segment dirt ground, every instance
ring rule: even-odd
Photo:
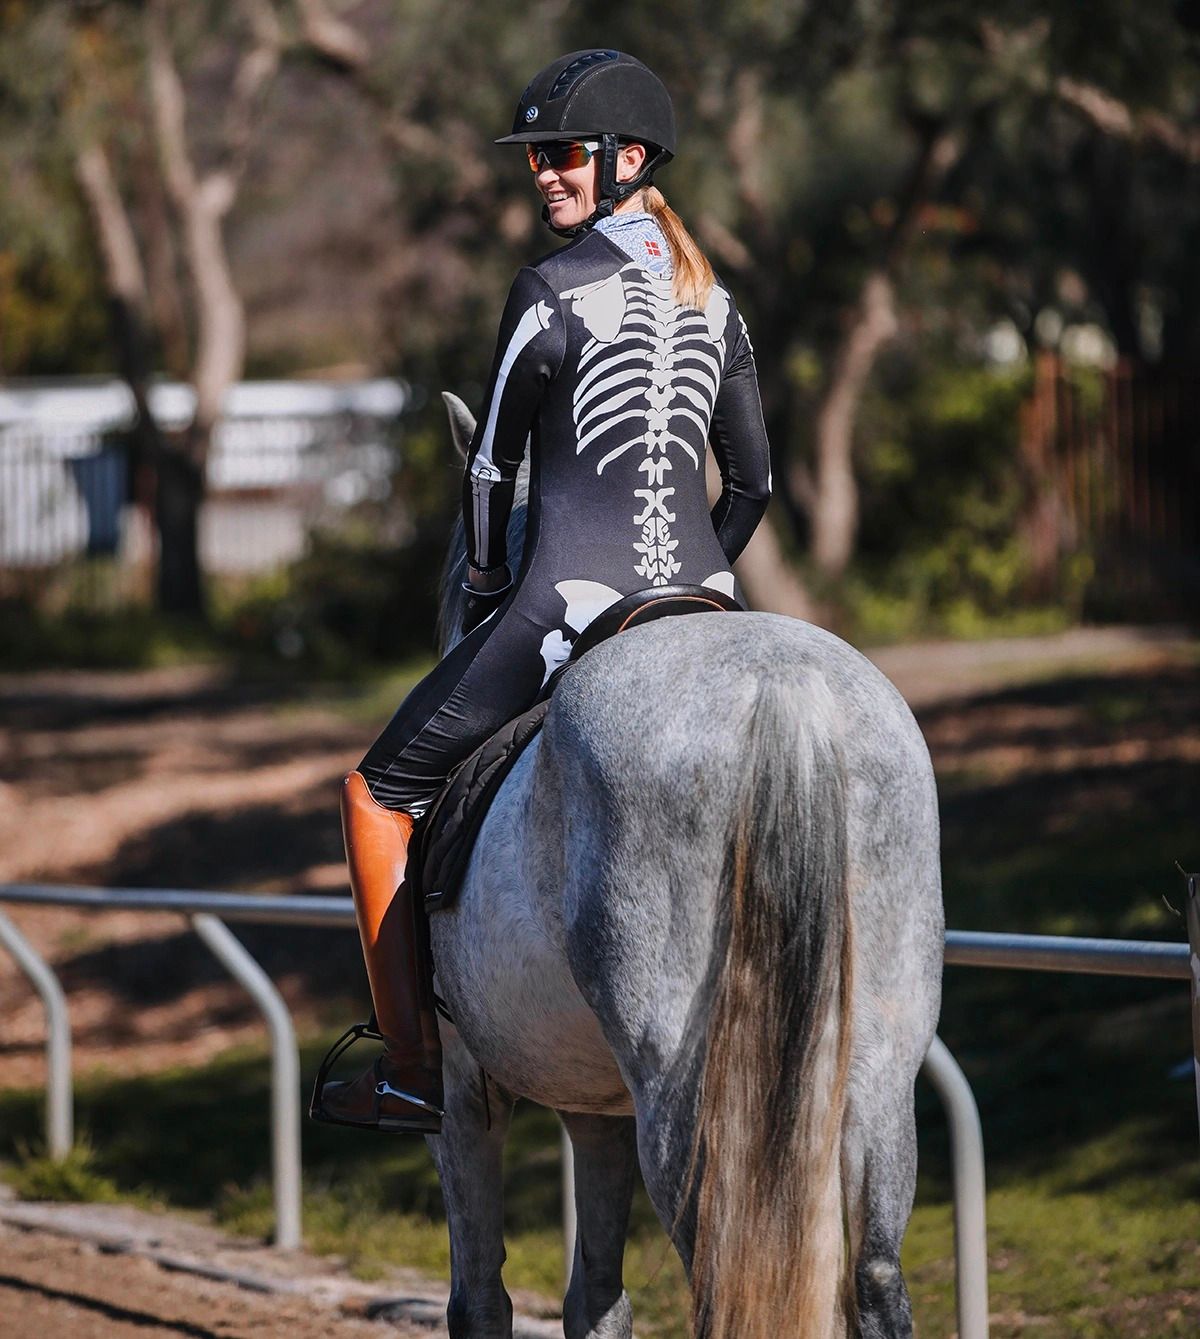
[[[0,1228],[0,1310],[6,1335],[72,1336],[76,1339],[163,1339],[167,1336],[187,1336],[191,1339],[253,1339],[261,1336],[286,1334],[292,1339],[368,1339],[381,1333],[382,1325],[369,1319],[366,1302],[318,1300],[309,1292],[287,1295],[200,1274],[188,1266],[172,1267],[159,1260],[98,1245],[85,1238],[2,1224]],[[403,1338],[429,1334],[429,1328],[391,1321],[390,1333]]]
[[[0,881],[334,893],[345,892],[335,799],[338,777],[360,757],[374,730],[338,711],[285,698],[277,687],[235,682],[214,669],[176,669],[130,674],[60,673],[0,678]],[[162,1255],[184,1251],[185,1226],[156,1219],[157,1251],[129,1249],[60,1221],[13,1219],[16,1207],[0,1203],[0,1334],[39,1333],[39,1339],[172,1335],[306,1339],[383,1333],[429,1333],[439,1307],[427,1308],[417,1320],[373,1307],[358,1294],[313,1282],[330,1264],[293,1261],[289,1287],[307,1277],[309,1290],[265,1292],[166,1264]],[[875,657],[918,711],[937,764],[961,768],[977,763],[1016,776],[1033,767],[1043,772],[1153,756],[1159,762],[1200,760],[1195,692],[1182,709],[1184,728],[1121,737],[1079,730],[1068,702],[1031,708],[978,695],[1065,668],[1117,668],[1136,676],[1195,663],[1180,634],[1097,629],[1017,642],[894,648]],[[262,1025],[237,986],[225,979],[177,916],[15,907],[8,914],[58,971],[71,1003],[75,1071],[150,1072],[170,1064],[202,1062],[235,1043],[260,1041]],[[288,1001],[300,1029],[322,1017],[321,1000],[359,972],[353,935],[322,937],[320,953],[298,934],[250,943]],[[43,1082],[43,1018],[40,1005],[14,966],[3,956],[0,960],[0,1086],[33,1087]],[[263,1250],[255,1268],[275,1268],[279,1257]]]
[[[193,1339],[365,1339],[417,1339],[442,1329],[447,1290],[410,1271],[395,1270],[384,1283],[369,1284],[347,1277],[331,1259],[317,1259],[301,1251],[278,1252],[249,1241],[229,1239],[207,1225],[119,1205],[22,1205],[0,1197],[0,1335],[37,1335],[42,1339],[135,1339],[183,1335]],[[514,1339],[550,1339],[561,1334],[561,1324],[519,1315]]]

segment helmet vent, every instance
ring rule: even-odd
[[[596,65],[618,59],[619,53],[614,50],[593,50],[585,53],[572,62],[560,72],[548,94],[548,100],[553,100],[566,95],[581,76],[589,69]]]

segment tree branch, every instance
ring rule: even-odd
[[[756,610],[782,614],[809,621],[817,621],[818,608],[786,556],[769,516],[763,517],[743,552],[734,564],[734,571],[745,592],[749,605]],[[721,492],[721,477],[711,449],[705,457],[706,487],[710,503],[715,503]]]
[[[745,212],[746,220],[759,240],[765,237],[769,229],[769,215],[763,193],[762,170],[763,104],[763,78],[761,70],[750,64],[739,69],[735,75],[730,96],[733,111],[725,137],[726,149],[739,200]]]
[[[236,181],[244,172],[250,141],[265,89],[278,70],[283,47],[283,33],[277,16],[269,0],[241,0],[253,38],[252,44],[239,59],[227,107],[223,140],[224,171]],[[232,205],[235,192],[230,190],[227,208]]]
[[[895,217],[884,243],[884,269],[893,274],[913,239],[922,206],[936,190],[941,181],[961,155],[963,148],[963,137],[960,131],[947,125],[929,125],[920,127],[921,149],[900,193]]]
[[[75,157],[75,173],[92,217],[101,249],[108,289],[112,295],[143,316],[147,306],[147,284],[133,228],[112,174],[107,154],[99,143],[92,143],[78,150]]]
[[[1080,112],[1105,134],[1137,143],[1151,142],[1159,145],[1190,164],[1200,163],[1200,129],[1182,126],[1162,112],[1155,110],[1133,112],[1126,103],[1095,86],[1062,76],[1054,81],[1054,92],[1060,100]]]
[[[1061,74],[1050,82],[1050,92],[1060,101],[1080,113],[1104,134],[1135,143],[1154,142],[1192,165],[1200,162],[1200,129],[1183,125],[1161,110],[1149,109],[1135,112],[1125,101],[1098,86]],[[1032,84],[1031,70],[1037,69],[1032,56],[1049,34],[1049,20],[1039,19],[1022,29],[1008,30],[986,18],[979,25],[984,51],[1010,67],[1018,79]]]
[[[790,462],[784,474],[784,483],[789,495],[789,503],[803,511],[804,515],[811,519],[816,503],[816,490],[811,470],[803,460],[796,458]]]
[[[832,577],[840,577],[853,554],[858,524],[858,492],[852,464],[853,435],[862,394],[880,348],[894,335],[898,327],[892,280],[884,270],[876,269],[866,277],[858,306],[835,356],[830,382],[819,409],[816,424],[816,483],[812,522],[812,555],[821,571]]]
[[[187,145],[185,93],[171,50],[165,20],[167,0],[152,0],[145,13],[152,108],[169,193],[183,225],[185,257],[196,301],[197,321],[196,359],[192,377],[198,401],[190,441],[195,464],[203,464],[212,428],[219,417],[226,390],[241,376],[245,354],[245,319],[242,303],[233,281],[220,223],[236,197],[236,175],[224,169],[198,179]]]
[[[421,94],[421,80],[413,79],[405,84],[403,100],[393,99],[369,78],[370,46],[349,25],[328,12],[325,0],[297,0],[301,21],[302,39],[375,111],[380,138],[398,158],[446,159],[448,145],[454,174],[453,205],[471,201],[476,208],[486,207],[487,197],[494,189],[495,173],[489,162],[480,154],[478,128],[459,118],[449,118],[434,127],[411,116],[408,111],[417,104]]]
[[[815,428],[815,476],[812,481],[810,507],[812,555],[821,572],[836,579],[841,576],[853,555],[858,529],[858,490],[852,462],[854,432],[862,396],[879,351],[897,332],[894,279],[913,241],[920,210],[963,150],[962,135],[948,126],[927,123],[918,125],[922,144],[899,197],[896,215],[884,240],[880,263],[868,273],[856,305],[836,350],[829,380],[818,411]]]
[[[814,601],[785,557],[780,542],[769,517],[764,517],[734,566],[735,573],[745,590],[750,605],[757,610],[783,614],[808,621],[818,621],[819,612]]]
[[[146,31],[151,102],[164,177],[173,204],[183,211],[194,198],[197,190],[197,178],[187,147],[185,121],[185,99],[182,84],[171,53],[165,19],[166,0],[151,0],[146,11]]]
[[[336,70],[345,73],[356,72],[367,63],[370,56],[370,46],[350,25],[329,12],[325,0],[297,0],[297,8],[300,18],[303,39],[312,50]]]
[[[716,254],[724,266],[736,272],[745,272],[752,269],[754,260],[750,250],[713,214],[704,211],[698,219],[698,231],[706,246]]]

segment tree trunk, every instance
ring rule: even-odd
[[[858,490],[852,460],[853,435],[861,397],[879,349],[894,335],[897,328],[892,282],[882,270],[876,270],[867,277],[857,309],[834,360],[832,377],[816,421],[816,472],[813,480],[811,526],[813,559],[821,573],[835,581],[842,576],[855,550],[858,524]]]
[[[750,607],[760,611],[778,613],[814,622],[819,620],[816,606],[786,557],[770,519],[765,515],[743,552],[734,565],[734,572],[743,589]],[[706,454],[706,486],[710,505],[715,504],[721,493],[721,477],[713,454],[710,449]]]
[[[195,456],[179,441],[160,454],[157,473],[156,501],[159,541],[158,583],[157,592],[158,606],[162,612],[192,616],[205,614],[204,590],[198,551],[198,521],[204,494],[204,469],[195,463]]]
[[[108,292],[109,328],[119,374],[128,386],[134,401],[135,415],[129,441],[134,500],[157,518],[154,478],[165,451],[163,437],[149,407],[148,397],[151,372],[150,335],[147,318],[147,287],[134,233],[103,148],[95,143],[78,150],[75,161],[76,176],[93,221],[100,246]]]
[[[242,52],[225,108],[219,165],[202,175],[197,171],[187,140],[185,89],[171,49],[167,18],[173,8],[164,0],[153,0],[144,13],[151,106],[166,191],[181,224],[183,253],[196,305],[196,355],[191,377],[197,394],[194,421],[181,443],[163,454],[158,488],[160,545],[159,600],[164,611],[204,616],[205,606],[201,568],[197,549],[199,512],[205,495],[207,457],[227,390],[241,377],[245,359],[245,314],[232,275],[221,227],[234,203],[246,164],[247,148],[262,95],[278,68],[283,38],[276,13],[264,0],[246,0],[252,39]]]
[[[893,278],[902,265],[916,233],[920,209],[962,151],[962,136],[955,130],[937,123],[916,123],[921,146],[897,201],[896,214],[884,243],[880,261],[867,276],[853,314],[834,357],[829,384],[817,416],[814,478],[812,482],[812,556],[819,570],[834,582],[842,577],[855,551],[858,525],[858,492],[852,459],[853,437],[861,398],[880,348],[894,336],[898,328]]]

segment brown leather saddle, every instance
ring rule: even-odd
[[[491,801],[502,782],[541,727],[557,684],[587,652],[609,637],[663,617],[702,612],[742,612],[742,606],[732,598],[708,587],[679,585],[655,588],[623,597],[594,619],[576,640],[568,661],[553,672],[536,704],[504,726],[451,773],[446,784],[415,829],[409,851],[407,876],[429,911],[450,905],[462,882],[473,846]]]

